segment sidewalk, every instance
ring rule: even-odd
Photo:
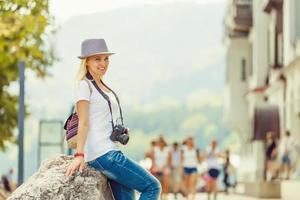
[[[281,200],[279,199],[261,199],[252,197],[248,197],[239,195],[226,195],[221,193],[219,194],[218,195],[217,200]],[[196,200],[207,200],[207,194],[205,193],[198,193],[195,199]],[[175,200],[173,194],[169,194],[168,199],[166,200]],[[185,199],[180,196],[178,199],[179,200],[183,200]],[[211,194],[211,200],[213,200],[213,196]]]

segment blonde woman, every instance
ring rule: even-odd
[[[193,137],[188,137],[183,148],[182,147],[181,160],[181,165],[183,166],[184,184],[184,190],[186,198],[186,199],[190,199],[194,200],[196,196],[197,178],[198,172],[197,167],[200,161],[200,155],[199,151],[196,147]]]
[[[104,84],[102,80],[109,66],[109,58],[113,53],[109,52],[104,39],[88,39],[82,42],[81,49],[81,66],[78,75],[79,80],[80,80],[76,98],[76,104],[79,121],[77,140],[77,151],[73,162],[68,168],[66,172],[66,176],[72,176],[77,169],[81,172],[85,164],[98,170],[107,176],[111,186],[114,198],[117,200],[134,200],[134,189],[141,193],[139,200],[155,200],[159,199],[161,188],[159,181],[147,171],[140,166],[135,162],[126,157],[119,149],[118,144],[123,142],[120,138],[112,137],[112,133],[116,131],[114,124],[117,125],[117,118],[122,118],[122,113],[119,104],[118,96],[108,87]],[[129,129],[123,132],[128,135]]]

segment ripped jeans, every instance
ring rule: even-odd
[[[146,170],[140,166],[135,162],[124,156],[121,151],[109,151],[109,152],[99,157],[94,160],[86,163],[90,166],[101,172],[108,178],[115,200],[135,200],[134,190],[141,192],[139,200],[158,200],[160,196],[161,188],[159,181]]]

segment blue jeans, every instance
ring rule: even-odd
[[[103,173],[109,180],[110,184],[115,200],[135,200],[134,191],[135,189],[141,193],[139,200],[158,200],[160,196],[161,188],[159,181],[146,170],[140,166],[135,162],[124,156],[121,151],[110,151],[103,155],[92,161],[88,162],[88,165]]]

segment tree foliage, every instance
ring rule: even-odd
[[[21,60],[25,62],[26,68],[34,71],[38,77],[43,77],[47,76],[47,68],[54,62],[55,58],[52,47],[51,48],[50,36],[55,32],[54,19],[49,12],[49,4],[48,0],[0,0],[0,150],[5,150],[5,141],[16,141],[13,135],[13,131],[17,125],[18,96],[9,93],[9,86],[13,83],[18,80],[18,64]]]

